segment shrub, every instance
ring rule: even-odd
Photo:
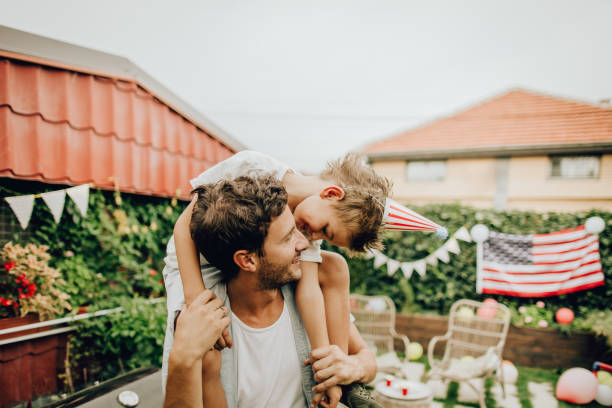
[[[446,315],[453,302],[462,298],[481,300],[489,296],[516,309],[522,305],[534,305],[537,299],[482,295],[476,294],[476,244],[460,241],[461,255],[451,254],[449,264],[439,262],[437,266],[428,265],[424,278],[415,273],[408,281],[399,270],[390,278],[387,274],[385,266],[374,270],[372,261],[357,257],[348,259],[351,276],[351,291],[364,294],[387,294],[394,300],[399,310],[410,311],[419,310],[432,310]],[[455,204],[437,204],[410,208],[447,227],[451,234],[463,226],[470,228],[479,222],[493,230],[517,234],[546,233],[582,225],[589,216],[601,216],[608,226],[612,225],[612,213],[596,210],[573,213],[539,213],[520,211],[497,212],[492,210],[482,210]],[[568,307],[575,311],[586,309],[607,309],[612,295],[612,244],[612,229],[608,227],[600,235],[600,253],[606,284],[598,288],[547,298],[546,303],[554,310],[560,307]],[[412,261],[424,258],[444,243],[431,234],[388,231],[384,240],[386,255],[400,261]],[[341,252],[338,248],[326,244],[329,249]]]

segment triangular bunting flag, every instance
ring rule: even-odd
[[[425,275],[426,271],[426,264],[425,260],[421,260],[419,261],[414,263],[414,268],[417,273],[422,277]]]
[[[398,270],[400,266],[400,262],[392,259],[388,259],[386,264],[387,266],[387,272],[389,276],[391,276]]]
[[[88,204],[89,184],[84,184],[82,185],[66,189],[66,193],[68,194],[75,204],[79,210],[82,216],[85,217],[87,212]]]
[[[455,232],[454,237],[457,239],[462,240],[467,242],[471,242],[472,241],[471,236],[469,232],[465,226],[462,226],[460,229]]]
[[[5,199],[15,214],[21,226],[24,231],[27,227],[32,213],[34,202],[35,195],[23,195],[21,196],[5,197]]]
[[[65,201],[65,197],[66,193],[65,190],[60,190],[56,191],[44,193],[40,195],[49,208],[53,216],[55,222],[59,223],[63,210]]]
[[[386,263],[387,259],[387,258],[385,255],[378,251],[375,252],[374,263],[374,268],[379,268]]]
[[[449,254],[445,247],[443,246],[434,252],[435,257],[445,263],[448,263],[450,260]]]
[[[424,262],[433,266],[437,266],[438,262],[438,258],[434,255],[436,254],[432,254],[425,258]]]
[[[363,254],[364,259],[368,260],[374,258],[375,255],[373,251],[369,250],[367,251],[366,251],[364,255]]]
[[[446,250],[449,252],[456,254],[460,254],[460,248],[458,243],[454,236],[448,240],[448,241],[445,246]]]
[[[409,262],[405,262],[401,264],[401,269],[404,275],[407,279],[410,279],[414,269],[414,264]]]

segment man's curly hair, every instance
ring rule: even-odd
[[[279,216],[287,205],[288,195],[281,182],[272,175],[264,175],[254,177],[242,176],[232,180],[225,180],[201,186],[191,191],[198,195],[194,206],[190,224],[190,233],[198,251],[203,254],[210,264],[220,269],[226,282],[233,279],[239,270],[233,259],[234,252],[244,249],[263,256],[263,246],[272,218]]]
[[[380,234],[382,230],[382,222],[385,200],[391,194],[392,184],[388,179],[377,174],[371,167],[364,163],[358,155],[350,153],[343,158],[328,163],[326,169],[319,175],[323,179],[333,182],[344,190],[345,194],[344,199],[337,202],[334,208],[337,216],[350,233],[350,240],[349,249],[356,252],[363,252],[371,248],[376,249],[382,249]]]

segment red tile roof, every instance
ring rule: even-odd
[[[160,100],[137,81],[47,66],[41,63],[30,63],[17,60],[13,54],[0,52],[0,176],[73,185],[89,182],[101,188],[113,188],[115,182],[123,192],[172,197],[180,190],[180,198],[187,198],[190,188],[188,180],[214,164],[232,155],[236,150],[206,132],[195,123]]]
[[[362,151],[372,158],[408,155],[416,158],[420,154],[440,154],[445,152],[494,151],[506,151],[571,147],[575,149],[581,146],[605,146],[612,149],[612,108],[571,101],[523,90],[513,90],[452,116],[431,122],[423,126],[366,146]]]

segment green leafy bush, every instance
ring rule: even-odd
[[[125,311],[100,317],[79,321],[77,333],[71,337],[71,346],[72,354],[70,358],[73,374],[73,382],[83,381],[86,371],[88,378],[103,379],[110,378],[121,372],[145,366],[161,366],[163,344],[166,320],[166,313],[165,302],[151,304],[145,299],[138,298],[134,299],[126,299],[120,302]]]
[[[386,266],[375,269],[372,261],[357,257],[347,258],[351,274],[351,292],[365,294],[386,294],[394,300],[399,310],[405,311],[426,310],[446,314],[454,301],[464,298],[480,300],[490,296],[515,309],[523,305],[533,305],[538,299],[520,298],[505,296],[480,295],[476,293],[476,244],[460,241],[460,255],[451,254],[449,264],[439,262],[437,266],[428,265],[426,275],[422,277],[415,273],[407,281],[399,269],[392,277],[387,276]],[[469,228],[478,223],[484,224],[491,230],[520,234],[546,233],[582,225],[590,215],[602,217],[608,227],[600,235],[600,253],[606,284],[597,288],[544,299],[551,311],[561,307],[568,307],[576,312],[580,310],[596,310],[609,308],[609,301],[612,297],[612,242],[612,213],[596,210],[573,213],[538,213],[519,211],[499,212],[472,208],[455,204],[410,206],[416,211],[447,227],[451,234],[463,226]],[[388,231],[384,240],[386,256],[401,261],[412,261],[424,258],[444,243],[431,234]],[[343,253],[340,249],[327,245],[327,248]]]

